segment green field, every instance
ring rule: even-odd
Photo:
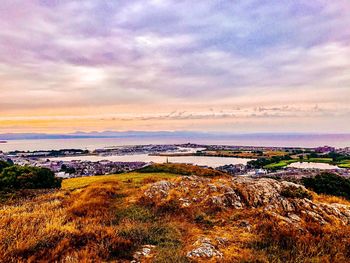
[[[125,183],[132,182],[134,186],[136,184],[141,184],[146,179],[151,179],[160,180],[173,178],[179,175],[167,173],[141,173],[133,172],[131,173],[119,174],[113,175],[93,176],[73,178],[63,180],[62,185],[62,189],[74,190],[75,189],[82,188],[94,183],[113,182],[123,182]]]
[[[341,168],[349,168],[350,170],[350,160],[343,160],[345,161],[342,161],[337,165]]]
[[[335,164],[333,163],[333,159],[331,158],[311,158],[309,159],[305,159],[301,161],[303,162],[314,163],[323,163],[332,164],[336,165],[341,168],[350,168],[350,160],[344,160]],[[279,162],[270,164],[263,167],[266,169],[277,169],[285,167],[292,163],[299,162],[302,160],[296,159],[292,159],[294,160],[283,160]]]
[[[276,169],[285,167],[292,163],[297,162],[299,161],[295,159],[291,160],[283,160],[279,162],[266,165],[266,166],[263,167],[266,169]]]
[[[327,163],[329,164],[333,162],[333,159],[331,158],[312,158],[303,160],[305,162],[323,163]]]
[[[314,162],[323,163],[334,164],[341,168],[350,168],[350,160],[345,160],[335,163],[333,163],[333,159],[331,158],[311,158],[308,160],[304,160],[307,162]]]

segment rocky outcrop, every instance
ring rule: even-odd
[[[214,246],[212,241],[208,238],[203,238],[203,237],[199,239],[192,245],[196,248],[187,253],[187,257],[195,259],[196,258],[222,258],[223,254]]]
[[[194,176],[186,176],[173,181],[164,181],[158,182],[152,185],[145,191],[144,196],[158,203],[169,201],[169,199],[176,198],[183,208],[200,207],[206,207],[222,209],[229,209],[260,208],[275,217],[289,224],[297,224],[305,219],[324,224],[337,221],[343,224],[350,224],[350,206],[339,204],[334,204],[318,203],[311,200],[311,196],[307,189],[303,186],[290,182],[264,178],[257,179],[246,177],[211,179]]]
[[[167,181],[160,181],[151,185],[151,187],[143,194],[149,198],[164,198],[168,196],[169,190],[175,187],[175,184]]]
[[[130,262],[133,263],[139,263],[146,259],[151,257],[154,250],[155,246],[151,245],[143,245],[140,250],[136,251],[133,256],[134,259]]]

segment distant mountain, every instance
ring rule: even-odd
[[[86,138],[117,138],[148,137],[198,137],[198,136],[202,137],[206,137],[211,135],[211,134],[199,132],[177,131],[176,132],[162,131],[153,132],[141,131],[128,131],[124,132],[106,131],[101,132],[77,132],[66,134],[56,134],[34,133],[12,133],[0,134],[0,140],[24,140],[31,139],[29,140],[42,139],[63,139]]]
[[[267,139],[288,141],[289,140],[305,140],[309,139],[313,140],[318,139],[334,139],[350,141],[350,134],[327,134],[305,133],[240,133],[214,132],[183,131],[126,131],[120,132],[116,131],[88,132],[77,131],[77,132],[66,134],[57,134],[35,133],[12,133],[0,134],[0,140],[24,140],[28,139],[32,140],[39,139],[67,139],[90,138],[164,138],[200,138],[223,139],[236,139],[240,140],[244,139],[249,140],[267,140]]]

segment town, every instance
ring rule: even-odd
[[[189,144],[151,145],[140,145],[122,146],[98,149],[92,151],[77,149],[67,149],[47,151],[17,151],[5,153],[0,151],[0,159],[8,161],[21,166],[30,166],[47,168],[54,172],[57,177],[65,178],[122,173],[137,170],[153,163],[141,160],[121,162],[108,160],[108,156],[146,154],[146,155],[177,156],[198,156],[251,158],[247,164],[229,164],[217,167],[216,169],[232,175],[251,176],[259,177],[264,176],[284,178],[300,178],[306,176],[313,176],[319,173],[323,169],[315,168],[298,168],[287,165],[299,161],[316,162],[334,164],[338,165],[327,171],[346,177],[350,176],[350,147],[337,149],[329,146],[324,146],[315,148],[265,147],[243,146],[210,145]],[[99,156],[106,157],[106,159],[97,161],[83,160],[59,160],[59,157],[69,157],[72,156],[76,157],[93,156]],[[208,167],[203,164],[202,167]]]

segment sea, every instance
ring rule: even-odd
[[[92,138],[70,139],[47,139],[25,140],[10,140],[5,143],[0,143],[0,151],[7,152],[16,150],[21,151],[57,150],[62,149],[84,149],[91,150],[114,147],[115,146],[158,144],[180,144],[184,143],[211,144],[244,146],[291,147],[315,147],[324,145],[328,145],[336,147],[350,147],[350,138],[328,137],[316,137],[312,138],[308,137],[290,138],[286,137],[282,138],[260,137],[255,137],[247,138],[243,137],[230,140],[219,138],[191,138],[190,141],[185,138]],[[174,157],[152,156],[145,154],[135,154],[131,155],[98,156],[94,155],[62,157],[52,159],[67,161],[76,160],[96,161],[107,160],[119,162],[130,162],[137,161],[161,163],[167,162],[180,163],[186,163],[216,167],[229,164],[245,164],[251,159],[198,156],[178,156]],[[333,169],[338,168],[327,164],[307,163],[297,163],[291,165],[291,167],[304,168]]]
[[[223,137],[192,137],[188,138],[184,137],[154,137],[110,138],[85,138],[63,139],[46,139],[24,140],[9,140],[5,143],[0,143],[0,151],[6,152],[18,150],[23,151],[48,150],[71,149],[83,149],[92,150],[115,146],[132,145],[161,144],[174,144],[193,143],[210,145],[211,144],[216,145],[255,146],[278,147],[315,147],[327,145],[339,148],[350,147],[350,135],[294,135],[254,135]]]

